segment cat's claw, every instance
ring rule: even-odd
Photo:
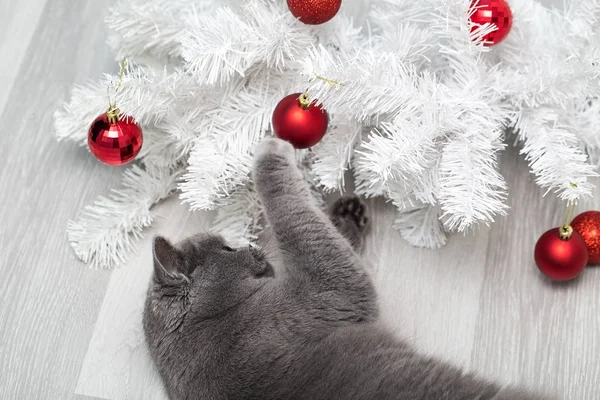
[[[366,215],[367,208],[365,203],[357,196],[344,196],[335,202],[332,209],[332,217],[345,220],[355,225],[361,233],[365,231],[368,226],[369,219]]]

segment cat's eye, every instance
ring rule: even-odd
[[[228,246],[223,246],[222,249],[223,251],[230,252],[236,252],[236,249],[234,249]]]

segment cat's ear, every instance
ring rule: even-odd
[[[166,239],[160,236],[154,237],[153,246],[154,271],[156,279],[162,283],[167,284],[177,284],[189,281],[188,277],[183,273],[185,267],[183,258],[179,251]]]

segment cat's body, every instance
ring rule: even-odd
[[[171,399],[403,399],[409,400],[533,399],[526,395],[477,378],[437,360],[418,355],[411,347],[391,335],[379,321],[375,291],[358,255],[366,225],[364,205],[355,197],[339,199],[329,217],[314,205],[308,187],[297,168],[291,146],[279,140],[269,139],[260,145],[256,159],[254,180],[284,261],[285,273],[276,273],[260,252],[254,249],[230,249],[220,237],[204,235],[191,238],[176,246],[161,238],[154,239],[155,275],[149,289],[144,316],[144,329],[150,350]]]

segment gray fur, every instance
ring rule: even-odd
[[[375,290],[358,256],[367,226],[365,205],[354,197],[342,198],[333,206],[330,217],[314,205],[309,189],[297,168],[292,147],[278,139],[267,139],[259,147],[255,159],[254,180],[284,261],[285,271],[276,271],[260,251],[252,248],[230,249],[221,237],[200,234],[174,246],[165,239],[157,237],[154,243],[155,274],[149,288],[143,320],[147,343],[171,399],[425,399],[429,400],[494,399],[534,399],[529,395],[500,387],[435,359],[418,355],[410,346],[394,337],[379,321]]]

